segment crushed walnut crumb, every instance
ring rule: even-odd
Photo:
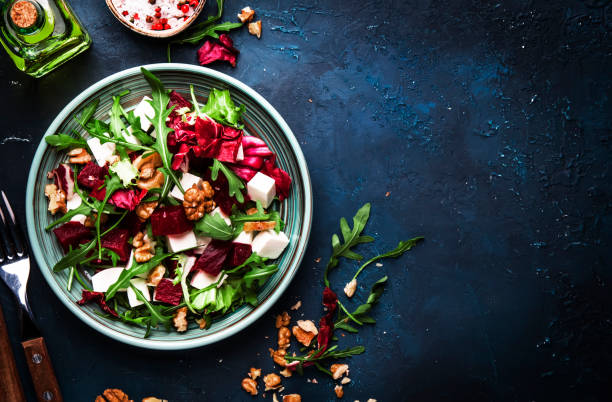
[[[336,380],[340,378],[344,375],[347,374],[348,376],[349,366],[346,364],[340,364],[336,363],[331,365],[330,370],[332,373],[332,377],[335,381]]]
[[[297,310],[301,307],[302,303],[302,302],[298,300],[294,305],[290,307],[290,310],[294,310],[293,311]]]
[[[253,396],[257,395],[258,391],[257,390],[257,384],[253,379],[249,378],[244,378],[241,383],[242,388],[248,393]]]
[[[271,373],[263,377],[263,380],[266,387],[265,388],[266,391],[278,388],[281,384],[281,380],[280,376],[274,373]]]
[[[276,328],[279,328],[284,326],[288,326],[290,323],[291,318],[289,314],[285,311],[284,311],[279,315],[277,315],[276,320]]]
[[[187,314],[187,307],[183,307],[176,310],[176,311],[173,317],[173,323],[178,333],[179,332],[184,332],[186,331],[188,327],[188,323],[186,318]]]
[[[248,6],[241,10],[241,13],[237,15],[238,19],[243,23],[252,21],[255,14],[255,11],[253,10]]]
[[[257,20],[259,21],[249,23],[248,25],[248,29],[250,34],[256,36],[259,40],[261,37],[262,28],[262,24],[261,20]]]
[[[261,369],[257,369],[253,367],[251,367],[249,372],[248,375],[251,379],[255,380],[259,377],[261,376]]]
[[[342,398],[344,394],[343,387],[340,385],[336,385],[334,389],[335,395],[336,393],[337,398]]]

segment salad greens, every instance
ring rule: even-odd
[[[244,203],[244,197],[241,190],[245,188],[244,184],[238,176],[222,163],[216,159],[213,159],[213,164],[211,168],[211,178],[213,181],[217,180],[219,171],[221,171],[227,179],[229,187],[229,195],[236,198],[239,203]]]

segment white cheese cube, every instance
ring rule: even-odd
[[[197,260],[197,258],[193,256],[187,256],[187,258],[183,267],[184,271],[189,272],[195,264]]]
[[[197,235],[196,238],[196,242],[199,247],[195,248],[194,251],[195,254],[202,254],[212,239],[211,237]]]
[[[185,192],[195,184],[198,186],[202,180],[201,177],[194,175],[190,173],[183,173],[180,182],[182,187]],[[174,198],[183,201],[184,199],[183,194],[176,184],[170,193]]]
[[[77,208],[82,204],[82,200],[80,196],[79,196],[75,193],[71,199],[67,201],[66,206],[68,211],[73,210]]]
[[[221,207],[216,207],[211,213],[211,215],[215,215],[216,214],[220,215],[227,224],[231,226],[231,219],[219,208]]]
[[[254,236],[254,232],[248,232],[242,231],[233,241],[234,243],[251,244],[252,244]]]
[[[167,244],[170,251],[175,253],[181,251],[193,248],[198,245],[195,234],[191,229],[183,233],[172,235],[167,235]]]
[[[276,194],[275,181],[274,179],[260,172],[258,172],[247,184],[247,188],[248,194],[251,199],[255,201],[260,201],[263,207],[266,208],[271,204]]]
[[[194,288],[198,289],[202,289],[216,282],[223,274],[222,272],[215,276],[209,274],[203,271],[198,271],[192,278],[190,283]]]
[[[244,159],[244,152],[242,144],[239,147],[237,154],[236,161],[243,161]]]
[[[98,138],[91,138],[86,141],[95,159],[99,166],[104,166],[106,163],[111,161],[115,152],[116,148],[116,144],[111,142],[107,142],[102,144]]]
[[[149,102],[151,98],[147,96],[142,98],[140,103],[135,107],[134,112],[135,116],[139,117],[140,121],[141,129],[146,132],[149,130],[152,125],[147,117],[154,118],[155,114],[155,111]]]
[[[282,232],[277,233],[273,230],[267,230],[256,235],[251,245],[253,252],[257,253],[261,257],[274,259],[279,257],[289,243],[289,240],[286,235]]]
[[[149,301],[151,300],[149,290],[146,284],[146,280],[141,278],[135,278],[130,280],[130,283],[141,292],[146,300]],[[130,286],[127,290],[128,301],[131,307],[136,307],[145,304],[138,297],[133,289]]]
[[[110,286],[118,280],[121,273],[124,269],[123,267],[116,267],[112,268],[108,268],[100,271],[91,277],[93,291],[98,292],[106,292]]]

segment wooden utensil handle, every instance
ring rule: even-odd
[[[43,402],[62,402],[63,400],[57,380],[52,366],[50,357],[47,350],[44,338],[41,337],[22,342],[25,353],[26,359],[38,401]]]
[[[17,369],[7,330],[6,324],[1,306],[0,307],[0,400],[7,401],[26,402],[22,386]]]

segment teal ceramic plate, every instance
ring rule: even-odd
[[[51,267],[64,255],[53,234],[43,229],[53,220],[47,211],[47,201],[44,195],[44,187],[49,181],[45,175],[66,158],[65,154],[48,147],[45,141],[41,141],[34,158],[28,180],[26,198],[26,212],[28,233],[34,256],[46,280],[59,299],[78,317],[94,329],[116,340],[140,347],[162,350],[175,350],[193,348],[216,342],[239,332],[263,315],[278,299],[287,287],[297,271],[304,254],[310,232],[312,216],[312,189],[306,162],[296,139],[279,113],[260,95],[242,82],[219,72],[203,67],[173,63],[144,66],[156,74],[167,88],[189,94],[189,83],[194,85],[197,97],[205,98],[212,87],[230,90],[233,100],[238,104],[246,105],[244,120],[246,133],[262,138],[277,155],[277,163],[288,172],[293,181],[290,196],[281,205],[280,212],[286,224],[286,232],[290,239],[290,244],[278,261],[279,270],[260,290],[258,307],[243,306],[213,323],[210,329],[203,331],[198,328],[190,328],[186,333],[168,332],[162,328],[152,331],[148,339],[142,339],[145,330],[103,318],[96,314],[99,310],[95,305],[79,306],[76,302],[80,299],[82,288],[76,282],[69,293],[66,289],[68,271],[54,274]],[[91,86],[79,95],[63,109],[48,129],[44,136],[59,132],[66,133],[78,128],[73,116],[92,100],[99,98],[100,104],[95,117],[106,121],[112,102],[112,96],[127,89],[131,92],[123,98],[126,107],[135,106],[144,95],[150,95],[150,90],[138,67],[119,72]]]

